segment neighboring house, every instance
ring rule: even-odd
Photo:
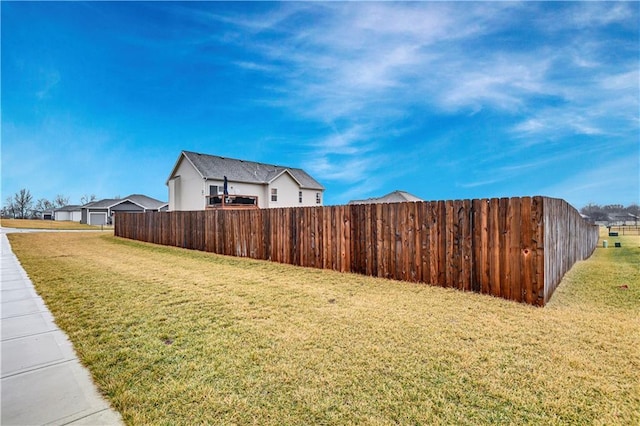
[[[630,213],[615,213],[608,215],[608,221],[605,226],[637,226],[639,221],[639,217]]]
[[[67,221],[80,222],[82,218],[82,212],[81,210],[82,206],[78,205],[69,205],[59,208],[55,209],[53,212],[53,219],[57,221]]]
[[[414,202],[425,201],[405,191],[396,190],[390,193],[380,197],[370,198],[363,200],[352,200],[347,204],[370,204],[387,203],[410,202]]]
[[[176,162],[166,183],[169,191],[169,211],[185,211],[204,210],[208,208],[263,208],[313,206],[320,206],[323,202],[324,187],[302,169],[240,160],[186,151],[182,151]],[[225,195],[225,177],[227,191]]]
[[[138,213],[150,211],[167,211],[167,203],[144,195],[137,194],[133,194],[120,199],[105,199],[92,202],[86,204],[81,207],[81,223],[96,225],[113,224],[117,212],[134,212]]]

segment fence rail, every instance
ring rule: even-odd
[[[636,225],[611,225],[613,226],[608,226],[609,232],[616,232],[620,235],[624,236],[625,235],[640,235],[640,226]]]
[[[248,257],[304,266],[424,283],[482,293],[539,306],[546,304],[564,274],[576,261],[588,257],[598,244],[598,228],[582,220],[578,212],[563,200],[537,196],[533,197],[377,204],[249,210],[217,210],[181,212],[118,213],[115,230],[115,236],[227,255]]]

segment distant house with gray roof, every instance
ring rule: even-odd
[[[126,197],[118,199],[106,199],[94,201],[81,206],[81,223],[96,225],[112,224],[118,212],[133,212],[138,213],[150,211],[160,211],[167,210],[168,203],[140,194],[133,194]]]
[[[604,225],[607,226],[633,226],[633,225],[637,226],[639,221],[640,217],[631,213],[625,212],[617,213],[608,214],[608,219]]]
[[[254,162],[186,151],[182,151],[177,160],[166,182],[169,193],[169,211],[191,211],[215,208],[263,208],[313,206],[322,206],[324,188],[321,184],[302,169]]]
[[[368,204],[389,203],[410,202],[414,202],[423,201],[422,199],[411,194],[405,191],[396,190],[383,196],[379,197],[370,198],[362,200],[352,200],[347,204]]]
[[[82,205],[68,205],[53,210],[53,219],[57,221],[67,221],[80,222],[82,218]]]

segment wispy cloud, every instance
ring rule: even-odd
[[[575,206],[581,206],[596,200],[603,204],[628,204],[640,202],[638,194],[640,175],[640,160],[638,156],[620,158],[612,162],[598,163],[586,170],[561,181],[550,185],[543,189],[544,193],[552,196],[564,198]],[[615,193],[610,192],[611,187],[618,188]]]
[[[541,143],[547,137],[554,139],[561,139],[571,135],[600,135],[605,134],[605,130],[599,127],[597,123],[588,116],[592,113],[580,108],[571,109],[563,109],[549,108],[533,114],[524,121],[516,125],[512,129],[513,135],[518,138],[533,139],[527,145],[534,143]]]
[[[556,138],[566,137],[570,135],[607,135],[614,136],[637,131],[638,125],[638,116],[637,112],[640,108],[638,93],[640,89],[640,76],[637,69],[621,73],[605,75],[591,83],[587,83],[589,90],[582,89],[578,86],[561,89],[572,94],[560,105],[542,106],[537,111],[532,111],[523,121],[513,126],[512,130],[515,135],[526,138],[531,137],[550,136]]]
[[[563,18],[567,18],[567,23],[578,28],[585,28],[597,26],[605,26],[617,23],[626,23],[631,13],[631,8],[634,7],[632,3],[620,2],[616,4],[600,4],[596,3],[586,8],[573,5],[568,14],[563,14]]]
[[[386,161],[385,155],[377,151],[374,135],[365,126],[357,125],[352,125],[344,131],[339,131],[336,126],[333,126],[332,132],[325,137],[315,140],[307,144],[312,150],[312,154],[308,155],[304,167],[323,180],[336,181],[347,181],[355,185],[371,176],[381,164]]]
[[[363,126],[358,124],[352,126],[345,131],[339,131],[334,125],[332,129],[333,132],[322,139],[312,142],[311,145],[316,147],[317,152],[321,154],[329,154],[352,155],[352,154],[361,155],[369,151],[373,150],[373,145],[371,140],[373,135]]]
[[[496,108],[514,113],[526,107],[530,97],[548,95],[549,90],[545,85],[544,77],[549,66],[549,60],[528,57],[523,55],[505,55],[495,54],[485,60],[475,63],[472,68],[468,62],[454,63],[453,68],[449,72],[457,78],[438,75],[440,81],[446,82],[437,93],[440,107],[449,111],[471,108],[476,111],[485,107]]]
[[[306,166],[312,173],[322,177],[325,180],[329,180],[333,181],[338,180],[345,180],[353,182],[358,182],[362,180],[364,176],[372,175],[371,171],[375,168],[376,160],[369,158],[344,158],[330,159],[330,157],[324,156],[316,158],[313,162],[308,163]]]
[[[315,10],[317,22],[301,31],[296,27],[281,26],[274,30],[290,33],[286,42],[274,45],[257,41],[254,47],[269,61],[281,62],[288,83],[305,103],[299,104],[296,98],[290,99],[290,107],[298,112],[306,113],[326,122],[357,117],[368,119],[371,113],[379,119],[379,110],[394,111],[398,104],[411,100],[423,104],[441,101],[447,106],[455,103],[464,104],[456,92],[448,96],[439,93],[442,87],[449,89],[460,86],[460,75],[454,67],[458,61],[456,53],[446,54],[443,49],[445,43],[455,43],[491,31],[491,22],[496,20],[502,8],[497,11],[474,7],[463,18],[452,8],[443,4],[418,5],[414,4],[364,4],[319,5]],[[494,99],[499,95],[485,88],[495,82],[482,83],[483,76],[471,75],[464,84],[473,89],[466,97],[469,103],[475,104],[479,98]],[[308,12],[307,8],[300,10],[294,6],[294,14]],[[453,71],[454,75],[446,76],[446,71]],[[282,26],[283,20],[276,20]]]
[[[301,114],[330,123],[339,120],[387,120],[393,123],[412,104],[425,105],[451,112],[467,109],[475,111],[485,108],[497,108],[514,112],[531,106],[532,99],[547,96],[570,102],[577,91],[584,91],[584,84],[597,85],[583,79],[554,81],[554,69],[568,58],[585,67],[594,67],[600,63],[591,51],[578,51],[574,45],[539,46],[527,51],[516,51],[496,45],[481,45],[481,39],[510,26],[528,23],[516,14],[529,5],[421,3],[411,4],[362,3],[356,4],[337,4],[285,5],[272,12],[253,18],[228,18],[227,22],[264,33],[271,31],[286,35],[284,43],[272,44],[257,38],[248,42],[266,63],[277,64],[292,96],[277,101]],[[555,29],[589,25],[610,25],[624,18],[628,7],[603,8],[597,4],[567,12],[571,18],[567,22],[554,24]],[[571,127],[575,132],[589,134],[599,133],[596,125],[577,123]],[[630,83],[635,76],[631,74],[607,81],[609,85]],[[299,25],[312,10],[315,21],[301,29]],[[542,21],[537,24],[543,31],[548,22]],[[254,62],[252,68],[268,67]],[[524,127],[532,128],[530,118]]]
[[[266,64],[247,61],[234,61],[233,64],[243,69],[252,71],[271,72],[277,71],[276,67]]]
[[[502,179],[486,179],[484,180],[472,181],[459,184],[460,187],[465,188],[474,188],[486,186],[495,184],[496,183],[502,181]]]
[[[640,72],[638,69],[634,69],[627,72],[605,76],[600,84],[603,89],[619,91],[624,91],[637,89],[639,84],[640,78]]]
[[[59,83],[61,79],[60,73],[56,70],[41,70],[39,74],[40,87],[37,91],[35,95],[40,100],[46,99],[56,87]]]

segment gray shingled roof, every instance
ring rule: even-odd
[[[272,165],[217,156],[186,151],[181,152],[194,166],[201,175],[205,178],[223,180],[225,175],[229,181],[263,184],[269,183],[274,179],[286,171],[300,184],[301,188],[320,190],[324,190],[324,187],[302,169],[283,166]]]
[[[145,209],[150,210],[157,210],[168,203],[143,195],[139,194],[134,194],[118,199],[107,199],[99,200],[92,202],[88,203],[81,207],[85,208],[89,207],[94,208],[109,208],[128,200],[134,203],[139,205]]]
[[[82,206],[82,208],[108,208],[120,201],[124,201],[121,199],[101,199],[103,200],[98,200],[90,202]]]
[[[352,200],[347,204],[364,204],[385,203],[412,202],[423,201],[423,200],[405,191],[396,190],[392,192],[381,197],[370,198],[363,200]]]
[[[54,211],[80,211],[82,206],[78,205],[67,205],[62,207],[54,209]]]
[[[140,194],[131,194],[125,198],[147,209],[157,210],[169,203],[162,201]]]

